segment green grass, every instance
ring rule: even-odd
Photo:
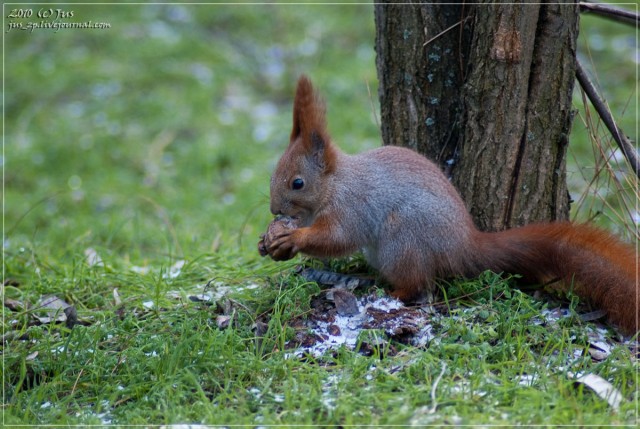
[[[529,324],[533,317],[539,317],[543,303],[515,290],[499,300],[495,297],[510,290],[506,284],[489,275],[459,293],[492,283],[493,296],[476,295],[471,310],[454,309],[451,316],[434,320],[435,336],[425,349],[397,345],[399,352],[391,357],[375,354],[368,357],[343,349],[333,356],[300,360],[282,352],[288,319],[303,314],[315,287],[290,277],[282,279],[287,290],[241,289],[230,295],[243,305],[234,307],[232,327],[220,330],[215,323],[217,308],[185,300],[169,301],[164,294],[153,297],[157,283],[164,283],[161,290],[188,289],[196,279],[206,278],[215,259],[204,258],[191,264],[171,283],[153,274],[131,279],[131,283],[144,283],[149,293],[136,299],[120,292],[124,303],[117,307],[110,301],[94,312],[79,311],[81,318],[94,322],[89,326],[75,326],[71,331],[59,325],[22,327],[17,334],[28,336],[30,341],[12,340],[5,356],[6,423],[123,424],[202,422],[213,424],[408,424],[482,423],[579,424],[607,424],[633,421],[635,414],[635,363],[623,346],[602,363],[593,363],[590,358],[573,354],[588,347],[584,329],[574,324],[545,326]],[[566,372],[593,372],[606,378],[629,399],[617,414],[612,412],[603,401],[587,390],[576,389]],[[263,338],[258,338],[252,328],[259,314],[269,312],[269,326]],[[113,279],[103,268],[86,269],[82,277],[88,281],[98,275]],[[140,301],[152,297],[154,308],[145,310]],[[444,370],[433,397],[431,391],[434,382]],[[523,376],[531,377],[531,383],[522,383]],[[36,358],[26,357],[38,350]]]
[[[546,301],[535,300],[490,275],[448,289],[452,315],[434,318],[434,338],[422,349],[394,342],[368,356],[344,348],[323,357],[293,358],[284,345],[295,336],[291,321],[306,314],[319,287],[292,274],[297,261],[280,264],[258,257],[256,239],[269,222],[268,183],[271,171],[288,140],[292,89],[298,74],[309,73],[329,101],[329,125],[337,142],[350,153],[377,146],[380,141],[367,84],[377,105],[372,6],[215,5],[66,5],[77,21],[110,22],[108,30],[12,31],[4,34],[5,77],[3,296],[31,308],[3,309],[3,422],[9,427],[21,424],[53,425],[198,423],[255,425],[454,424],[634,424],[637,420],[637,363],[622,344],[602,363],[580,354],[587,346],[589,326],[574,319],[558,324],[536,325]],[[68,329],[64,323],[34,324],[35,307],[42,295],[55,295],[76,307],[81,324]],[[575,387],[567,371],[597,373],[621,391],[625,400],[617,413],[587,388]],[[189,297],[205,290],[217,298],[214,303],[192,301]],[[359,267],[358,260],[333,264],[340,271]],[[103,264],[88,263],[88,248],[99,254]],[[619,27],[604,23],[600,29],[606,37]],[[186,261],[177,277],[169,274],[178,261]],[[230,316],[228,328],[219,327],[220,316]],[[611,52],[604,51],[600,64],[611,61]],[[521,383],[524,375],[534,377],[530,385]]]

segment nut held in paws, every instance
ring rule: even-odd
[[[298,220],[287,216],[278,216],[268,226],[266,233],[262,234],[258,243],[258,250],[261,256],[266,256],[268,253],[268,248],[273,240],[284,230],[289,229],[294,229],[298,228]]]

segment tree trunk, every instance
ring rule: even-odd
[[[469,31],[460,31],[464,28],[459,24],[464,15],[464,7],[459,5],[444,7],[432,4],[418,5],[386,5],[376,4],[375,9],[376,27],[377,31],[376,44],[381,112],[382,133],[385,144],[394,144],[409,147],[437,161],[450,160],[459,141],[460,123],[460,90],[464,81],[464,58],[470,44]]]
[[[569,201],[565,179],[565,161],[567,138],[572,123],[571,98],[574,79],[578,13],[577,5],[552,5],[530,4],[435,5],[377,4],[375,10],[377,35],[376,44],[383,137],[385,144],[395,144],[411,147],[441,164],[460,191],[481,230],[498,230],[537,221],[565,220],[569,216]]]

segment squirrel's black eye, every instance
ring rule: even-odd
[[[295,190],[299,190],[303,188],[304,184],[304,183],[303,179],[299,178],[296,178],[292,183],[292,189]]]

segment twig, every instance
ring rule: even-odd
[[[82,376],[84,369],[85,368],[82,368],[79,373],[75,381],[71,391],[71,396],[75,392],[77,385],[81,376]],[[90,361],[90,360],[85,363],[85,367]]]
[[[435,40],[451,30],[461,24],[467,21],[471,17],[467,16],[439,33],[428,40],[423,44],[423,47],[426,46]],[[426,33],[426,28],[425,31]]]
[[[431,414],[435,413],[436,409],[437,409],[436,390],[439,383],[446,370],[447,366],[445,362],[443,362],[443,365],[440,373],[433,383],[431,391],[431,395],[432,405],[428,412]]]
[[[636,175],[640,178],[640,160],[637,152],[622,130],[617,125],[614,119],[604,101],[599,95],[594,85],[588,77],[579,60],[576,60],[576,76],[580,84],[600,117],[612,135],[625,157],[627,159]]]
[[[365,79],[365,82],[369,97],[369,99],[371,104],[371,108],[376,125],[377,129],[380,129],[380,125],[378,117],[376,111],[375,104],[373,98],[368,80]]]
[[[618,8],[607,5],[590,3],[591,2],[580,2],[580,11],[586,13],[591,12],[616,21],[637,27],[640,20],[640,15],[639,15],[632,11]]]

